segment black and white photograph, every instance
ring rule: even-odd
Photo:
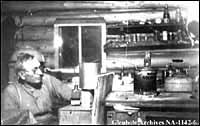
[[[199,1],[7,1],[1,0],[1,125],[199,125]]]

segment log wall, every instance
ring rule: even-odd
[[[16,40],[16,44],[15,45],[16,49],[22,47],[27,46],[27,45],[32,47],[36,49],[43,54],[46,60],[46,66],[48,67],[55,68],[54,63],[55,55],[54,57],[55,49],[53,46],[54,32],[54,27],[53,22],[50,17],[50,19],[37,18],[33,17],[19,18],[17,15],[15,18],[15,23],[20,27],[16,32],[14,38]],[[53,18],[54,20],[56,19],[54,18]]]
[[[158,12],[142,12],[138,13],[130,12],[96,12],[90,13],[92,12],[70,11],[62,11],[60,12],[56,11],[52,11],[52,12],[45,15],[46,14],[41,12],[41,15],[38,11],[37,15],[29,15],[21,16],[17,15],[13,16],[15,20],[15,24],[20,27],[18,31],[15,33],[16,47],[20,47],[24,45],[30,45],[34,47],[39,51],[43,53],[48,60],[49,61],[48,57],[53,57],[55,50],[53,46],[54,32],[54,24],[57,18],[63,18],[67,19],[74,18],[97,18],[102,17],[105,19],[106,23],[117,22],[121,22],[125,20],[139,20],[157,18],[162,18],[163,14],[163,12],[162,11]],[[170,18],[174,18],[174,12],[172,12],[170,16],[172,17]],[[46,64],[50,65],[50,62]],[[53,67],[55,66],[50,66]]]
[[[15,19],[15,24],[20,27],[16,32],[14,37],[16,41],[16,48],[19,48],[23,46],[28,45],[33,47],[44,54],[47,59],[47,66],[52,68],[55,67],[53,64],[55,50],[53,46],[54,32],[54,22],[55,22],[57,18],[66,18],[64,19],[71,18],[88,18],[103,17],[107,23],[110,22],[118,22],[126,19],[129,20],[129,18],[133,18],[134,16],[134,19],[139,18],[137,19],[141,18],[141,15],[146,16],[141,13],[135,13],[137,14],[129,13],[87,13],[79,12],[81,13],[73,12],[75,13],[67,12],[52,12],[49,16],[41,15],[35,15],[19,16],[17,15],[12,17]],[[156,14],[153,16],[158,17],[163,14]]]
[[[53,26],[47,26],[49,27],[43,26],[24,26],[18,30],[15,35],[15,39],[20,40],[32,40],[30,41],[35,40],[39,41],[42,40],[53,40]]]

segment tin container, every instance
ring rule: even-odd
[[[150,67],[145,67],[141,69],[136,69],[134,72],[134,93],[139,94],[143,94],[148,93],[146,94],[156,93],[157,89],[156,84],[156,79],[157,71],[154,69]]]
[[[82,68],[80,72],[80,88],[85,89],[95,89],[95,87],[97,83],[97,76],[100,72],[100,64],[98,63],[89,62],[86,62],[82,63]]]
[[[168,77],[165,79],[165,83],[164,85],[165,91],[172,92],[192,92],[192,80],[191,78],[187,76],[182,73],[178,73],[174,74],[172,77]]]
[[[93,96],[91,92],[92,91],[86,90],[82,90],[81,93],[81,106],[88,108],[91,108],[92,106],[93,100]]]

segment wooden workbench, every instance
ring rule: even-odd
[[[128,104],[132,106],[139,107],[175,107],[192,108],[198,108],[198,104],[199,104],[198,100],[196,99],[191,98],[192,95],[189,93],[161,93],[157,96],[153,96],[151,95],[147,96],[136,94],[135,94],[132,92],[110,92],[106,98],[105,100],[107,106],[111,106],[118,103],[124,104]]]
[[[198,121],[199,115],[199,100],[197,99],[191,98],[192,94],[190,93],[169,93],[163,92],[156,96],[147,96],[135,94],[132,92],[110,92],[107,96],[105,100],[105,104],[107,109],[107,111],[115,111],[113,107],[115,105],[120,104],[128,106],[140,108],[140,112],[143,113],[143,117],[148,120],[149,119],[161,120],[168,119],[193,119]]]

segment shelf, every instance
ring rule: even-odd
[[[190,38],[189,40],[188,36],[185,23],[177,23],[176,21],[172,20],[171,19],[170,23],[164,24],[166,23],[154,24],[147,24],[131,23],[127,25],[121,24],[108,24],[107,27],[107,42],[105,46],[104,45],[104,50],[107,54],[111,51],[134,51],[153,50],[174,49],[184,49],[193,48],[191,44],[192,44]],[[163,37],[164,35],[163,31],[168,31],[167,33],[167,37],[168,41],[163,41]],[[181,30],[181,34],[178,33],[179,28]],[[155,35],[157,35],[157,40],[155,40]],[[158,34],[155,34],[156,29],[158,32]],[[174,32],[170,34],[169,35],[170,32]],[[125,36],[120,36],[123,35]]]
[[[165,30],[173,32],[178,31],[176,30],[181,29],[185,26],[182,24],[168,23],[170,24],[143,24],[131,25],[111,26],[107,26],[107,34],[110,35],[117,35],[127,33],[127,34],[134,33],[153,33],[155,29],[156,30],[161,31]]]
[[[104,48],[105,53],[106,52],[115,51],[138,51],[147,50],[151,50],[166,49],[181,49],[192,48],[192,46],[189,42],[189,44],[170,44],[154,45],[146,45],[148,46],[141,45],[133,46],[127,47],[129,46],[125,47],[110,47]]]

